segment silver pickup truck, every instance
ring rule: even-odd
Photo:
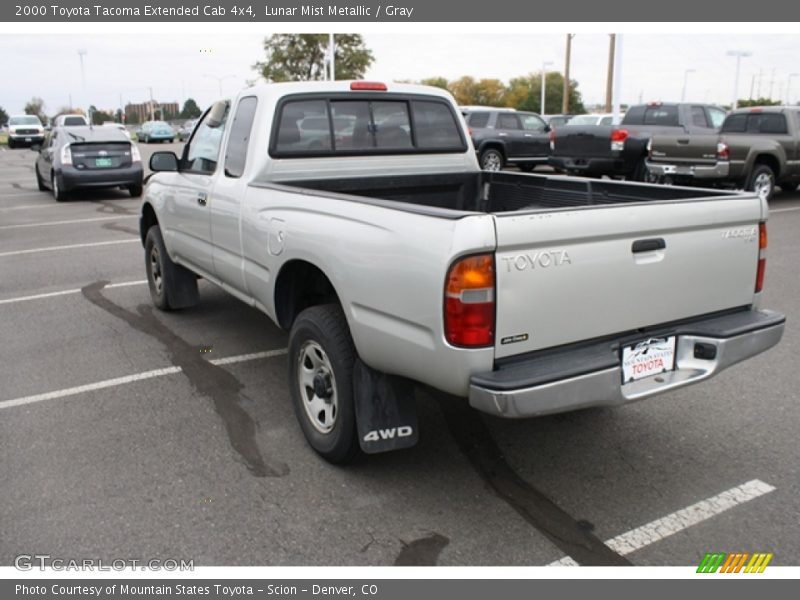
[[[361,450],[369,453],[411,446],[418,437],[412,381],[467,399],[473,407],[500,417],[527,417],[593,406],[622,404],[703,380],[778,343],[784,330],[784,315],[759,308],[765,266],[767,206],[754,194],[549,176],[480,171],[465,126],[450,95],[436,88],[366,82],[277,83],[246,89],[231,101],[216,102],[201,118],[180,156],[163,151],[152,154],[140,223],[147,275],[154,304],[164,310],[186,308],[198,303],[197,277],[203,277],[263,312],[289,333],[289,386],[297,418],[310,445],[330,462],[346,462]]]

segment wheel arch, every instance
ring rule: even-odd
[[[151,227],[159,224],[155,210],[149,202],[145,202],[143,205],[140,218],[140,236],[143,247],[144,246],[148,232]]]
[[[340,298],[330,278],[317,265],[302,259],[292,259],[284,264],[281,268],[276,279],[274,290],[275,319],[279,326],[286,330],[290,329],[296,318],[304,309],[317,305],[335,303],[343,307]]]

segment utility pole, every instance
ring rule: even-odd
[[[683,84],[681,98],[681,102],[685,102],[686,98],[687,85],[688,81],[688,75],[695,72],[695,69],[685,69],[684,72]]]
[[[562,114],[569,114],[570,88],[570,73],[571,51],[571,42],[575,34],[568,34],[566,36],[566,42],[565,65],[563,90],[562,105]]]
[[[610,34],[609,50],[608,67],[606,87],[606,93],[605,112],[608,113],[612,111],[612,100],[613,90],[614,70],[615,56],[616,34]]]
[[[612,121],[613,125],[618,125],[620,121],[622,68],[623,38],[622,34],[618,34],[615,44],[616,44],[614,60],[614,71],[612,95],[613,114]]]
[[[755,81],[756,76],[755,73],[752,76],[751,81],[751,85],[749,99],[753,101],[753,96]]]
[[[151,121],[155,120],[154,100],[153,95],[153,88],[149,86],[150,98],[150,114],[151,118],[150,119]]]
[[[546,61],[542,63],[541,82],[541,108],[540,113],[543,117],[546,113],[546,96],[545,92],[546,88],[546,70],[547,66],[552,65],[552,61]]]

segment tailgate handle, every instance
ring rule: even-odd
[[[686,145],[690,143],[690,141],[688,138],[685,138],[681,139],[677,139],[677,143],[679,144]]]
[[[664,249],[666,248],[666,241],[662,238],[655,238],[651,239],[635,240],[632,245],[632,253],[636,253],[647,252]]]

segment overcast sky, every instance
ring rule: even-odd
[[[43,97],[50,115],[72,100],[75,106],[95,105],[101,109],[117,109],[121,103],[146,101],[152,90],[155,100],[181,102],[193,96],[202,108],[218,97],[221,83],[223,95],[231,95],[257,75],[250,65],[263,58],[262,36],[245,33],[233,35],[70,35],[0,35],[0,54],[4,59],[0,104],[9,113],[18,113],[32,96]],[[622,101],[679,100],[686,69],[694,69],[688,76],[687,99],[729,104],[733,93],[735,59],[725,55],[728,50],[751,51],[752,56],[742,60],[739,97],[750,97],[751,86],[763,96],[786,99],[786,89],[791,73],[800,73],[800,36],[779,34],[729,35],[714,34],[656,35],[623,35]],[[439,75],[452,80],[463,75],[504,80],[540,70],[544,61],[553,61],[549,69],[563,71],[565,38],[563,34],[458,35],[365,33],[365,42],[376,58],[366,78],[385,80],[416,80]],[[573,41],[571,78],[577,80],[586,105],[604,102],[609,37],[604,34],[578,34]],[[790,103],[800,100],[800,75],[791,78]],[[85,93],[81,80],[79,49],[85,49]],[[131,24],[145,31],[145,25]]]

